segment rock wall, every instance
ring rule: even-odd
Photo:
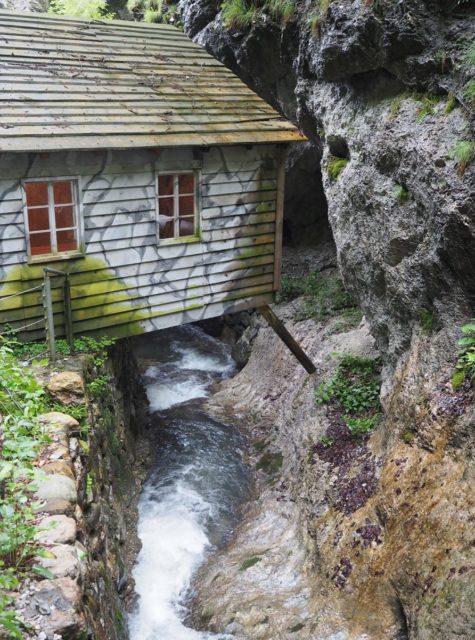
[[[475,250],[473,211],[475,207],[475,169],[473,164],[461,175],[450,153],[458,140],[473,139],[473,105],[464,95],[464,87],[474,72],[462,64],[464,48],[475,37],[474,3],[421,0],[387,1],[333,0],[326,11],[309,2],[298,3],[295,17],[283,25],[264,12],[246,29],[224,27],[218,3],[207,0],[180,0],[185,30],[284,114],[299,125],[311,141],[313,158],[304,153],[304,168],[313,163],[313,180],[308,173],[301,199],[296,197],[291,173],[287,209],[288,224],[296,229],[296,239],[304,235],[313,239],[326,234],[324,200],[328,201],[328,213],[344,281],[366,313],[378,345],[392,364],[409,348],[413,327],[420,323],[421,314],[431,313],[435,327],[457,323],[469,313],[475,297],[473,274]],[[338,177],[329,178],[329,166],[334,159],[348,160]],[[322,158],[323,194],[319,176],[318,158]],[[297,162],[294,171],[305,175],[305,169]],[[314,203],[319,201],[320,216],[316,216]]]
[[[257,475],[256,499],[251,502],[233,541],[204,567],[197,581],[194,620],[199,627],[232,634],[236,640],[274,640],[278,638],[301,640],[450,640],[473,637],[475,630],[475,556],[472,524],[475,513],[473,496],[475,403],[473,390],[468,382],[456,392],[451,387],[453,336],[440,332],[437,336],[415,335],[411,355],[397,370],[384,421],[371,436],[352,436],[339,427],[340,415],[316,403],[315,390],[332,377],[340,355],[375,358],[378,354],[365,321],[357,328],[341,333],[338,317],[324,323],[296,320],[298,308],[294,304],[278,306],[276,310],[316,364],[317,372],[309,377],[273,332],[254,317],[250,326],[257,334],[248,364],[209,400],[207,409],[222,420],[233,420],[250,435],[250,461]],[[442,371],[439,354],[446,353]]]
[[[51,574],[46,580],[24,580],[16,606],[18,612],[32,630],[28,636],[37,640],[123,640],[128,637],[125,615],[125,603],[133,594],[132,567],[139,543],[136,534],[136,503],[146,465],[146,456],[137,452],[137,437],[144,423],[146,400],[133,357],[125,340],[113,346],[109,357],[80,356],[62,361],[43,379],[53,400],[62,407],[62,412],[56,411],[44,414],[40,419],[51,436],[51,444],[42,452],[39,465],[46,474],[38,483],[40,543],[48,554],[38,562]],[[80,422],[69,414],[81,416]]]

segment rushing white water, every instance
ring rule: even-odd
[[[153,427],[159,430],[160,439],[155,466],[146,483],[140,500],[138,532],[142,545],[134,571],[138,603],[129,620],[130,640],[222,640],[229,637],[195,631],[184,624],[186,609],[184,602],[194,573],[212,549],[227,540],[237,516],[237,510],[248,490],[246,470],[241,458],[241,436],[233,430],[213,420],[202,411],[198,398],[205,398],[211,383],[233,372],[233,363],[224,345],[192,326],[157,333],[146,342],[142,339],[138,347],[138,356],[146,355],[148,361],[155,360],[147,369],[144,378],[151,409]]]

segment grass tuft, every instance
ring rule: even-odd
[[[450,153],[451,157],[456,161],[459,175],[463,175],[468,167],[473,161],[475,158],[475,142],[471,140],[460,140],[455,144]]]
[[[329,161],[327,167],[327,172],[329,177],[331,181],[335,181],[339,176],[341,172],[342,172],[349,162],[349,160],[345,158],[332,157]]]

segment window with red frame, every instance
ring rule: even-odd
[[[77,199],[77,184],[75,180],[49,180],[47,181],[30,181],[24,182],[24,186],[26,198],[26,212],[29,253],[32,257],[45,256],[53,256],[78,251],[79,245]]]
[[[158,235],[160,240],[173,239],[180,239],[197,236],[195,188],[195,175],[191,172],[172,174],[162,174],[158,176]]]

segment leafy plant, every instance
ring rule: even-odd
[[[452,378],[452,386],[456,391],[466,379],[471,381],[472,384],[475,379],[475,317],[471,322],[461,327],[464,337],[459,340],[458,343],[462,348],[459,353],[454,375]]]
[[[90,19],[110,19],[114,18],[114,14],[108,10],[108,4],[107,0],[50,0],[49,7],[49,12],[62,15],[89,18]]]
[[[323,447],[327,448],[334,444],[335,440],[333,437],[329,436],[324,436],[320,439],[320,443]]]
[[[453,159],[457,162],[458,174],[463,175],[467,168],[475,158],[475,142],[471,140],[461,140],[456,143],[452,149],[450,154]]]
[[[352,435],[366,434],[374,430],[381,419],[381,408],[379,398],[379,393],[381,384],[380,377],[381,364],[379,359],[370,359],[347,355],[342,358],[333,377],[327,382],[320,385],[316,390],[315,395],[318,404],[333,404],[345,413],[342,418]]]
[[[19,586],[19,579],[13,574],[11,570],[5,570],[2,562],[0,562],[0,632],[2,627],[8,633],[10,638],[22,640],[24,636],[21,630],[22,622],[18,617],[17,613],[11,606],[15,600],[12,596],[7,595],[7,592],[16,590]]]
[[[352,435],[359,435],[366,434],[371,432],[375,429],[377,425],[380,420],[380,414],[369,417],[356,417],[344,416],[343,419],[349,430]]]
[[[349,161],[348,159],[344,158],[331,157],[329,161],[328,160],[327,171],[328,175],[331,181],[335,181],[343,170],[347,165]]]

